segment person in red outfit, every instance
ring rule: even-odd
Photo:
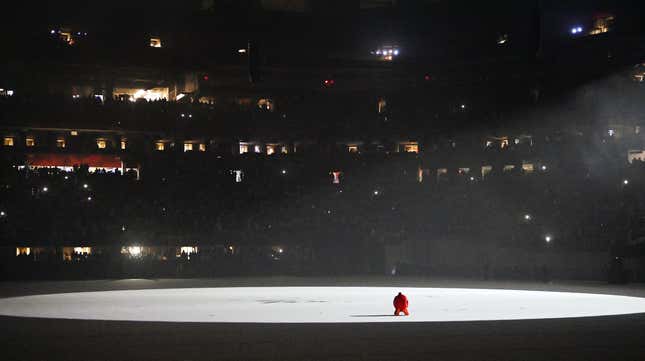
[[[393,304],[395,308],[395,312],[394,314],[395,316],[399,316],[402,311],[407,317],[409,315],[408,306],[408,301],[407,297],[400,292],[399,292],[397,296],[394,299]]]

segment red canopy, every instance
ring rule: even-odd
[[[28,154],[26,157],[26,162],[28,166],[47,167],[70,167],[84,165],[91,167],[102,168],[121,168],[122,164],[121,160],[119,156],[102,154],[90,154],[86,155],[76,154],[59,154],[45,153],[43,154]]]

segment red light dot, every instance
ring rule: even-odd
[[[424,76],[425,81],[426,80],[427,81],[431,80],[431,76],[427,74]]]
[[[203,78],[205,81],[208,81],[209,79],[208,75],[204,75]]]

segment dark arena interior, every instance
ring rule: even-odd
[[[639,1],[579,0],[478,1],[456,0],[226,0],[12,3],[5,10],[0,72],[0,360],[478,360],[645,360],[645,4]]]

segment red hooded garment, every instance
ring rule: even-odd
[[[399,292],[399,293],[394,299],[393,304],[396,310],[398,310],[402,311],[407,310],[408,306],[408,300],[406,296]]]

